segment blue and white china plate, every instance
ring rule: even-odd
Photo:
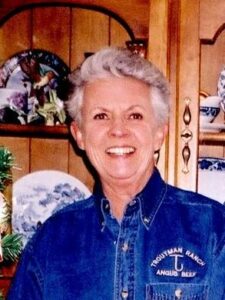
[[[51,99],[50,93],[54,92],[59,100],[63,100],[64,94],[65,81],[69,72],[69,68],[63,61],[63,60],[56,55],[48,51],[37,49],[30,49],[18,53],[8,59],[0,68],[0,89],[15,90],[18,92],[26,93],[26,99],[21,99],[21,97],[11,95],[8,106],[6,106],[4,111],[1,107],[0,116],[0,122],[5,123],[17,123],[21,124],[32,123],[43,123],[44,121],[39,114],[35,114],[38,107],[43,107],[44,103],[49,103]],[[1,104],[2,99],[0,99],[0,107],[4,105]],[[5,104],[6,99],[3,99]]]
[[[225,69],[224,67],[220,74],[217,86],[217,90],[218,96],[222,98],[221,106],[224,111],[225,111]]]
[[[206,196],[218,201],[223,204],[225,204],[225,159],[221,158],[204,157],[200,157],[198,161],[198,169],[199,173],[198,178],[198,192]]]
[[[84,184],[74,177],[64,172],[52,170],[45,170],[34,172],[22,177],[13,184],[12,211],[12,231],[23,235],[24,246],[34,233],[39,225],[41,225],[44,221],[58,210],[75,201],[79,201],[88,198],[91,194],[87,187]]]
[[[200,124],[200,131],[203,132],[219,132],[225,130],[225,124],[215,123],[204,123]]]

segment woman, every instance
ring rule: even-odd
[[[161,72],[154,67],[151,63],[124,49],[108,48],[98,52],[89,58],[71,75],[72,91],[68,104],[68,110],[72,118],[71,131],[79,147],[84,150],[99,176],[99,181],[95,188],[93,196],[88,199],[71,205],[52,216],[38,231],[25,249],[8,299],[79,299],[84,300],[99,299],[144,299],[206,299],[223,300],[225,295],[224,207],[218,203],[195,193],[180,190],[165,183],[161,178],[155,166],[154,153],[160,149],[166,134],[169,111],[169,95],[168,84]]]
[[[169,92],[167,83],[162,74],[154,67],[150,63],[145,67],[146,62],[137,56],[125,51],[107,49],[91,59],[93,63],[88,60],[83,64],[82,68],[74,73],[71,78],[75,88],[68,105],[69,112],[73,120],[71,127],[73,136],[81,149],[85,150],[92,164],[99,174],[105,196],[110,202],[111,213],[120,221],[126,206],[133,198],[146,184],[154,169],[154,154],[161,146],[166,133],[169,111]]]

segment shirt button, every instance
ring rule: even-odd
[[[132,200],[129,204],[129,206],[132,206],[136,204],[136,200]]]
[[[129,249],[128,243],[125,242],[122,247],[122,251],[125,252]]]
[[[150,219],[146,217],[145,216],[143,220],[145,224],[148,224],[150,221]]]
[[[182,290],[178,288],[178,289],[175,290],[175,294],[176,300],[180,300],[182,296]]]
[[[128,297],[128,291],[125,291],[125,290],[121,292],[122,299],[127,299]]]

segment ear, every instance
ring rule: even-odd
[[[70,130],[72,135],[76,142],[78,146],[81,150],[84,150],[84,148],[83,135],[81,130],[77,123],[74,121],[73,121],[70,126]]]
[[[154,142],[154,150],[156,151],[160,150],[161,147],[163,143],[168,132],[168,125],[166,124],[167,125],[163,125],[157,128],[156,130]]]

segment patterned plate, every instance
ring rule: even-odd
[[[225,124],[217,123],[202,123],[204,124],[200,124],[200,131],[203,132],[220,132],[225,130]]]
[[[198,192],[213,199],[218,201],[223,204],[225,204],[225,159],[221,158],[201,157],[198,161],[199,176],[198,177]]]
[[[47,218],[60,209],[69,204],[89,197],[91,194],[87,187],[77,179],[66,173],[60,171],[50,170],[46,170],[42,171],[34,172],[22,177],[13,184],[13,193],[12,216],[12,226],[13,232],[19,233],[23,235],[24,246],[33,234],[39,225],[44,222]]]
[[[44,118],[42,115],[37,113],[38,108],[43,108],[44,104],[50,102],[54,104],[58,101],[64,99],[64,93],[65,81],[69,72],[69,68],[59,57],[52,53],[47,51],[37,49],[33,49],[18,53],[14,56],[10,58],[4,63],[0,69],[0,89],[14,90],[28,94],[26,98],[21,104],[21,97],[12,97],[7,101],[11,102],[5,108],[5,115],[1,112],[2,118],[0,121],[8,123],[20,123],[24,124],[29,123],[44,123]],[[0,105],[3,100],[5,103],[5,99],[0,99]],[[20,119],[17,118],[19,113]],[[54,102],[52,100],[54,97]]]

